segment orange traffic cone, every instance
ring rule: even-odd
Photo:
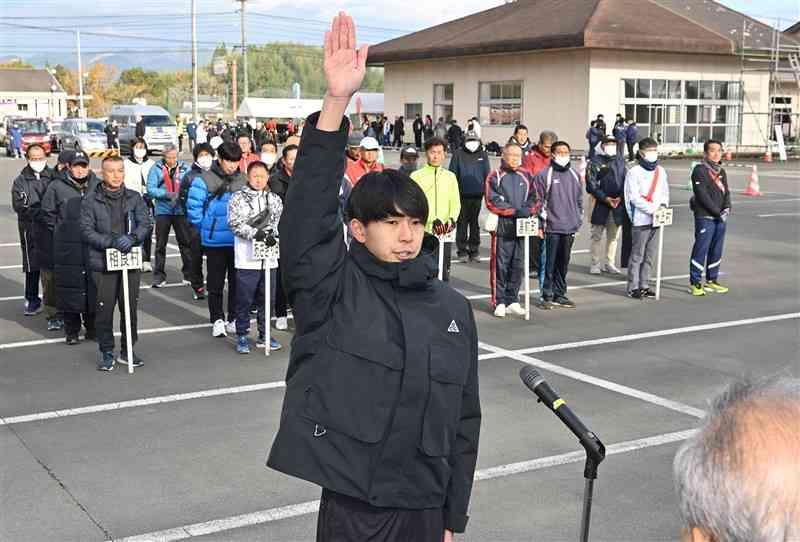
[[[581,160],[579,166],[579,172],[581,181],[584,185],[586,182],[586,174],[587,164],[586,157],[582,155]]]
[[[730,162],[732,159],[732,152],[729,148],[727,151],[726,149],[725,155],[724,157],[725,161]]]
[[[757,172],[757,167],[754,163],[748,185],[746,189],[743,193],[743,195],[754,197],[758,197],[763,195],[760,191],[758,171]]]
[[[767,150],[765,153],[763,158],[765,162],[772,162],[772,155],[771,151]]]

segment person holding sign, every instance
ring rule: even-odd
[[[253,240],[265,243],[268,248],[277,245],[278,225],[283,208],[280,197],[271,191],[268,186],[269,175],[267,165],[257,160],[247,166],[247,184],[231,196],[228,206],[228,224],[234,235],[234,245],[236,276],[236,313],[237,353],[248,354],[250,350],[248,336],[250,325],[250,307],[254,305],[258,307],[257,314],[258,338],[256,345],[259,349],[265,347],[266,339],[265,314],[265,295],[270,295],[270,306],[274,306],[277,269],[271,269],[270,292],[265,292],[264,267],[268,261],[253,258]],[[279,350],[281,346],[276,339],[270,338],[270,350]]]
[[[524,316],[526,312],[519,302],[519,293],[524,273],[524,238],[517,237],[516,219],[534,217],[538,214],[541,203],[535,184],[529,172],[522,167],[523,155],[522,148],[516,143],[507,143],[504,148],[501,169],[490,172],[485,181],[485,198],[487,209],[498,216],[497,227],[491,234],[491,251],[490,272],[491,303],[494,308],[494,315],[499,318],[504,318],[507,311],[518,316]]]
[[[446,156],[446,143],[442,140],[434,137],[426,141],[424,145],[427,158],[427,165],[411,174],[411,178],[421,187],[426,196],[430,212],[426,224],[426,232],[434,234],[441,239],[455,230],[461,207],[460,192],[457,178],[450,170],[442,166]],[[439,257],[438,246],[434,261],[443,261],[443,268],[441,274],[443,281],[449,281],[453,241],[440,242],[444,252],[443,259]]]
[[[151,235],[152,223],[148,208],[139,192],[124,187],[125,172],[123,158],[111,155],[102,161],[102,183],[92,192],[86,195],[81,204],[80,223],[81,238],[88,247],[88,263],[97,293],[95,327],[101,358],[97,370],[112,371],[114,366],[114,351],[113,318],[115,305],[119,307],[122,338],[119,362],[128,365],[129,354],[126,350],[126,332],[124,322],[125,302],[129,303],[131,319],[131,344],[137,343],[137,303],[139,294],[140,274],[139,269],[128,271],[130,284],[129,299],[123,298],[122,271],[106,271],[106,249],[113,248],[126,255],[135,246],[141,246],[146,238]],[[143,361],[135,352],[130,358],[133,367],[142,367]]]
[[[655,291],[649,287],[649,279],[656,252],[658,227],[653,226],[653,215],[660,208],[669,206],[669,188],[667,172],[658,162],[658,144],[653,138],[643,138],[638,145],[638,164],[629,170],[625,179],[625,209],[629,216],[632,224],[632,249],[628,269],[627,296],[634,299],[656,298]]]
[[[453,542],[453,533],[465,531],[477,455],[481,416],[479,396],[477,329],[470,304],[461,294],[437,279],[432,264],[433,237],[424,235],[429,203],[420,187],[407,176],[393,170],[367,173],[352,191],[346,212],[354,236],[348,252],[342,232],[338,195],[345,162],[343,152],[350,124],[344,114],[364,75],[368,47],[355,48],[355,25],[343,12],[334,19],[331,32],[326,33],[324,64],[328,88],[321,111],[308,117],[279,230],[292,233],[292,241],[280,245],[285,284],[293,307],[296,331],[286,378],[286,390],[279,427],[267,464],[272,468],[322,486],[316,541]]]

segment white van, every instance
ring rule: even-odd
[[[114,105],[108,118],[112,121],[117,121],[119,128],[119,137],[120,149],[123,154],[129,154],[132,143],[136,138],[135,134],[137,120],[141,115],[145,125],[145,133],[144,137],[150,151],[162,151],[167,144],[178,145],[177,125],[165,109],[159,106],[139,105]]]

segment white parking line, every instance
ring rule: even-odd
[[[9,296],[7,297],[0,297],[0,302],[5,301],[15,301],[24,300],[24,296]],[[188,287],[182,283],[168,283],[160,288]],[[148,289],[158,290],[152,288],[152,284],[140,284],[140,290],[150,290]]]
[[[172,542],[221,532],[239,528],[255,526],[316,513],[319,507],[319,501],[315,500],[296,504],[273,508],[251,513],[181,526],[176,528],[148,533],[114,540],[114,542]],[[475,481],[485,481],[583,461],[586,455],[582,450],[515,463],[477,470],[474,477]],[[621,454],[682,441],[692,436],[697,431],[693,429],[611,444],[606,446],[606,456]]]
[[[21,269],[23,265],[19,264],[17,265],[10,265],[0,266],[0,270],[17,269]],[[171,253],[173,254],[168,254],[167,253],[166,258],[173,258],[180,257],[180,253]]]
[[[796,216],[800,215],[800,212],[794,212],[792,213],[784,213],[762,214],[757,214],[756,217],[762,218],[773,217],[792,216]]]

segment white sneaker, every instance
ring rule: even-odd
[[[622,271],[618,268],[612,263],[609,263],[605,265],[605,272],[611,274],[622,274]]]
[[[219,319],[214,322],[212,329],[212,337],[227,337],[226,325],[223,319]]]
[[[143,263],[142,272],[149,273],[147,272],[152,272],[152,267],[151,262],[147,261],[144,261]]]
[[[520,303],[516,302],[511,304],[507,307],[507,311],[514,315],[520,316],[524,316],[525,315],[525,311],[523,307],[522,307]]]
[[[287,330],[288,328],[288,322],[286,317],[277,317],[276,320],[275,328],[278,330]]]
[[[589,273],[593,275],[598,275],[602,273],[602,270],[600,265],[592,265],[590,268]]]
[[[226,327],[225,325],[227,333],[234,334],[236,334],[236,326],[235,321],[229,321],[231,322],[227,322]]]
[[[498,304],[494,312],[494,316],[498,317],[499,318],[505,318],[506,316],[506,306],[503,304]]]

